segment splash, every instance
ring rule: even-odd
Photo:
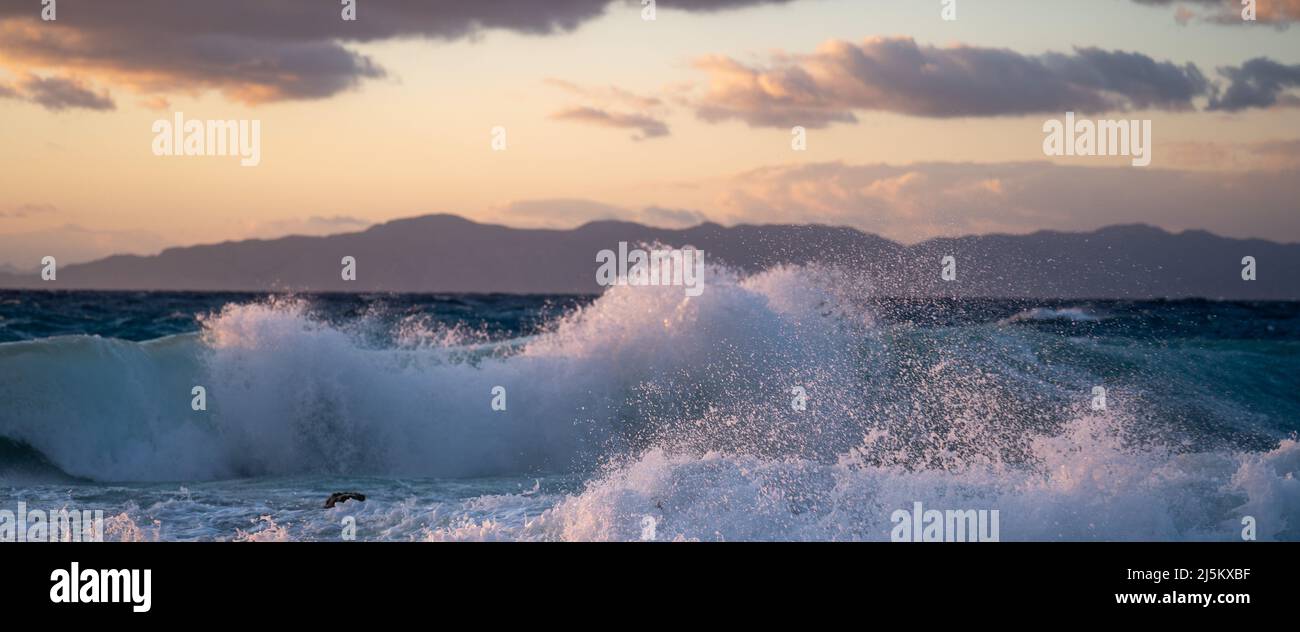
[[[693,298],[672,287],[612,287],[594,302],[558,317],[536,335],[507,340],[410,316],[393,325],[371,313],[342,326],[313,315],[310,301],[295,298],[231,304],[203,319],[201,332],[138,343],[92,337],[66,337],[0,345],[0,438],[31,467],[96,481],[204,481],[292,476],[362,476],[461,479],[491,477],[532,482],[535,475],[573,474],[584,482],[572,492],[491,493],[430,503],[413,498],[351,509],[384,526],[364,536],[379,539],[639,540],[644,517],[654,518],[661,540],[886,540],[892,512],[922,500],[927,507],[999,509],[1002,539],[1233,539],[1244,515],[1258,520],[1260,539],[1300,539],[1300,452],[1294,440],[1282,440],[1248,407],[1214,396],[1216,375],[1179,367],[1219,367],[1178,348],[1138,348],[994,323],[941,327],[879,322],[870,312],[870,286],[839,269],[786,266],[750,275],[709,267],[705,293]],[[236,539],[337,538],[337,514],[319,511],[315,497],[291,521],[271,510],[262,530],[236,530]],[[1117,382],[1104,413],[1087,409],[1092,385]],[[1100,316],[1072,308],[1012,318],[1089,320]],[[207,388],[209,410],[191,411],[189,393],[194,384]],[[490,407],[495,386],[508,390],[507,411]],[[135,510],[125,520],[146,524],[152,511]],[[124,539],[158,537],[133,530],[124,522]],[[194,537],[227,537],[224,524]],[[808,397],[802,409],[791,402],[795,387]]]

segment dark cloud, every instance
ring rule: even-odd
[[[611,0],[361,0],[355,21],[342,21],[340,3],[320,0],[133,0],[128,3],[97,0],[60,0],[57,21],[41,22],[39,16],[40,5],[29,0],[0,0],[0,60],[21,66],[88,70],[108,74],[113,80],[147,93],[217,89],[231,98],[249,103],[326,97],[354,87],[364,79],[382,77],[385,72],[370,59],[346,47],[350,43],[406,38],[453,40],[494,28],[539,35],[568,31],[606,12]],[[787,2],[783,0],[660,0],[658,7],[705,11]],[[640,2],[614,2],[634,16]]]
[[[554,119],[584,123],[601,126],[625,129],[635,129],[639,131],[639,136],[633,136],[634,141],[665,136],[669,135],[669,129],[664,122],[646,115],[611,112],[596,108],[588,107],[576,107],[556,112],[550,116]]]
[[[1093,98],[1094,104],[1104,110],[1144,109],[1181,110],[1193,109],[1192,100],[1210,92],[1210,84],[1195,65],[1188,63],[1180,66],[1170,62],[1160,62],[1137,52],[1107,51],[1096,48],[1079,48],[1074,55],[1052,53],[1042,56],[1043,64],[1068,85],[1080,89]]]
[[[15,85],[0,85],[0,98],[11,98],[32,102],[52,111],[78,108],[103,111],[115,109],[115,103],[108,95],[95,92],[87,83],[78,79],[65,77],[51,77],[47,78],[29,74]]]
[[[853,110],[875,110],[938,118],[976,116],[981,117],[1071,111],[1089,113],[1138,109],[1193,110],[1193,99],[1211,94],[1211,85],[1195,66],[1161,62],[1141,54],[1084,48],[1069,54],[1023,55],[1012,50],[963,46],[943,48],[918,44],[910,38],[873,38],[858,44],[841,41],[826,42],[814,54],[784,57],[775,66],[764,69],[752,68],[725,56],[699,59],[695,65],[709,73],[709,91],[697,105],[697,113],[706,120],[739,119],[755,126],[824,126],[832,122],[854,122]]]
[[[97,94],[83,82],[75,79],[58,77],[44,78],[32,76],[21,84],[21,88],[26,94],[27,99],[48,109],[57,111],[72,108],[81,108],[95,110],[111,110],[115,108],[114,102],[106,95]]]
[[[1253,59],[1240,66],[1218,68],[1222,82],[1208,80],[1197,66],[1156,60],[1141,53],[1080,48],[1069,54],[1024,55],[1010,50],[962,46],[942,48],[918,44],[910,38],[874,38],[859,44],[830,40],[808,55],[779,54],[771,67],[751,67],[726,56],[699,58],[695,66],[709,74],[706,92],[692,102],[699,118],[712,122],[734,119],[759,127],[823,127],[836,122],[856,123],[855,111],[884,111],[931,118],[1014,116],[1072,111],[1088,114],[1137,110],[1192,111],[1202,102],[1207,110],[1226,111],[1300,105],[1300,98],[1288,91],[1300,87],[1300,65],[1285,65],[1264,57]]]
[[[1219,72],[1231,81],[1224,92],[1211,99],[1208,110],[1236,111],[1249,108],[1263,108],[1278,105],[1298,106],[1300,102],[1289,90],[1300,87],[1300,65],[1284,65],[1266,58],[1254,58],[1239,67],[1222,68]]]
[[[459,38],[489,29],[501,29],[532,34],[548,34],[570,30],[603,14],[609,6],[627,9],[632,17],[641,9],[639,0],[486,0],[358,0],[357,21],[342,21],[339,1],[302,0],[133,0],[129,3],[104,2],[100,0],[59,0],[59,20],[40,25],[59,25],[82,29],[116,32],[140,32],[145,29],[190,36],[220,35],[279,40],[312,40],[373,41],[402,37]],[[657,7],[694,11],[714,11],[759,5],[784,4],[793,0],[658,0]],[[32,0],[0,0],[0,18],[26,18],[39,21],[39,1],[34,8]]]

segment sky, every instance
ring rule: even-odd
[[[119,253],[153,253],[169,246],[357,230],[392,219],[439,212],[519,227],[567,228],[598,219],[622,219],[669,227],[717,223],[818,223],[850,226],[910,244],[934,236],[1090,229],[1140,221],[1172,230],[1202,229],[1228,236],[1300,240],[1300,0],[1257,0],[1255,21],[1242,20],[1239,0],[659,0],[648,21],[646,0],[441,0],[355,0],[355,20],[344,20],[342,0],[54,0],[54,20],[42,20],[43,0],[0,0],[0,268],[33,269],[50,253],[66,264]],[[1081,119],[1151,121],[1150,166],[1136,166],[1125,156],[1047,156],[1043,125],[1069,111]],[[261,160],[243,167],[239,157],[156,155],[155,122],[185,119],[258,121]],[[795,126],[804,129],[804,149],[795,149]]]

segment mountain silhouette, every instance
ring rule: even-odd
[[[619,221],[595,221],[571,230],[523,229],[474,222],[454,215],[436,214],[392,221],[357,232],[318,237],[299,236],[172,248],[152,256],[120,255],[59,268],[56,281],[42,281],[37,273],[0,273],[0,286],[49,289],[198,290],[383,292],[596,293],[597,251],[618,248],[618,242],[701,248],[707,261],[751,272],[780,264],[820,264],[838,267],[884,296],[917,297],[1137,298],[1300,299],[1300,244],[1281,244],[1259,239],[1231,239],[1196,230],[1174,233],[1142,224],[1113,226],[1082,233],[1042,231],[1024,235],[999,234],[933,239],[909,246],[851,228],[816,225],[741,225],[726,227],[711,222],[678,231]],[[357,280],[344,282],[340,273],[343,256],[356,258]],[[956,280],[941,280],[941,260],[949,255],[956,261]],[[1242,280],[1243,257],[1255,257],[1258,280]]]

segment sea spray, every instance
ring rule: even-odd
[[[269,515],[279,539],[337,539],[342,516],[356,517],[357,539],[641,539],[646,516],[655,520],[656,539],[886,540],[892,511],[913,506],[999,510],[1001,539],[1239,539],[1244,516],[1256,521],[1259,539],[1297,539],[1299,450],[1279,431],[1295,418],[1294,388],[1267,375],[1287,376],[1290,339],[1237,338],[1203,313],[1238,310],[1234,305],[1106,306],[1103,318],[1008,318],[1035,305],[995,306],[982,321],[960,316],[980,304],[923,303],[882,320],[868,283],[832,268],[785,267],[749,275],[711,268],[707,293],[687,298],[679,288],[616,287],[533,330],[505,338],[383,315],[382,298],[345,320],[320,314],[325,297],[229,301],[202,320],[201,331],[140,342],[77,335],[0,345],[0,396],[0,431],[12,455],[94,481],[70,486],[104,498],[132,524],[155,525],[127,539],[230,539],[268,531],[257,518]],[[366,507],[319,511],[320,493],[355,487],[374,494]],[[1199,323],[1197,337],[1164,334],[1178,312]],[[490,393],[497,384],[510,390],[508,411],[493,411]],[[207,387],[207,411],[191,410],[193,384]],[[28,495],[59,497],[69,486],[25,487]],[[1108,387],[1105,411],[1089,408],[1095,385]],[[806,394],[805,407],[789,405],[794,385]],[[1289,328],[1286,318],[1273,317],[1269,327]]]

